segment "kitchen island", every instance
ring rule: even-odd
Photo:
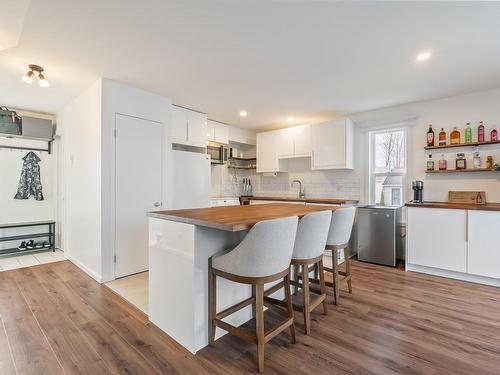
[[[195,353],[208,344],[208,259],[217,253],[232,249],[243,239],[249,229],[259,221],[292,216],[302,217],[308,213],[325,210],[335,211],[336,206],[302,205],[279,203],[271,204],[220,207],[149,212],[149,320],[191,352]],[[217,284],[217,307],[218,311],[235,304],[251,296],[251,287],[222,279]],[[238,326],[251,319],[252,314],[251,305],[227,318],[228,323]],[[225,331],[217,329],[217,338],[223,335]],[[275,296],[280,297],[281,290]]]

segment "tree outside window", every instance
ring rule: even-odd
[[[407,152],[407,144],[406,129],[387,130],[375,131],[370,133],[370,143],[371,147],[370,156],[370,203],[388,206],[399,206],[403,204],[404,182],[404,178],[406,174]]]

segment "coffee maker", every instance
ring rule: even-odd
[[[423,181],[413,181],[412,184],[412,188],[414,192],[413,202],[416,203],[423,203]]]

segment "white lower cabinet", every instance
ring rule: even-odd
[[[443,209],[427,208],[408,208],[408,257],[407,262],[412,264],[442,269],[451,271],[466,272],[467,250],[466,234],[467,216],[466,210]]]
[[[500,227],[500,212],[490,211],[481,211],[469,210],[468,215],[468,273],[483,276],[495,278],[500,278],[500,246],[498,238]]]
[[[408,207],[407,214],[407,269],[492,285],[500,286],[500,246],[498,240],[498,232],[500,228],[500,212],[494,211],[427,208]],[[433,270],[425,268],[431,266]]]

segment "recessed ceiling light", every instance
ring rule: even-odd
[[[240,117],[247,117],[248,114],[247,111],[243,110],[239,112]]]
[[[294,121],[294,117],[293,116],[289,116],[287,119],[288,122],[290,122]]]
[[[423,62],[428,60],[431,56],[432,55],[430,51],[423,51],[417,55],[416,60],[419,62]]]

